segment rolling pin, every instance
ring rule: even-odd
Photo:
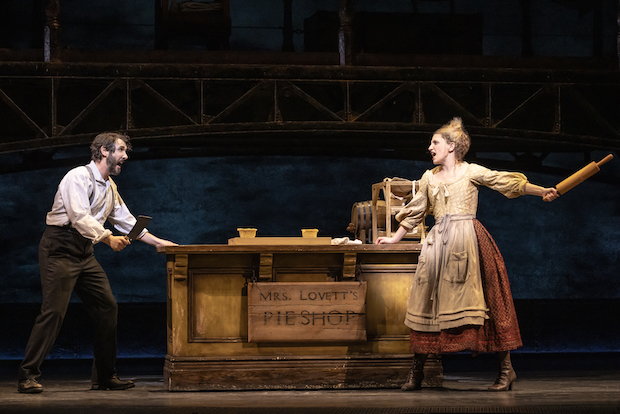
[[[559,194],[562,195],[590,177],[596,173],[600,171],[600,166],[608,162],[614,158],[612,154],[610,154],[598,162],[594,161],[587,165],[564,180],[556,185],[555,187]]]

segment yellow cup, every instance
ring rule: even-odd
[[[256,234],[257,230],[256,228],[236,228],[239,233],[240,238],[254,238]]]
[[[307,238],[316,238],[319,230],[314,228],[312,229],[301,229],[302,235],[302,237]]]

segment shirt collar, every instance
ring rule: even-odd
[[[89,162],[89,167],[92,171],[94,177],[96,181],[104,185],[108,185],[109,181],[110,180],[104,180],[97,166],[93,160],[91,160],[90,164]]]

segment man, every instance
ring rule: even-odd
[[[47,226],[39,245],[39,262],[43,297],[41,311],[35,322],[18,375],[18,391],[24,393],[38,393],[43,391],[43,387],[37,380],[41,375],[40,366],[48,354],[58,335],[73,291],[79,296],[93,320],[94,348],[94,361],[93,368],[97,381],[93,381],[93,388],[103,390],[120,390],[134,387],[134,382],[120,380],[116,373],[117,305],[106,274],[94,256],[94,244],[102,242],[110,246],[116,253],[131,243],[125,235],[116,236],[102,225],[107,221],[121,233],[128,234],[137,221],[122,200],[111,177],[119,174],[131,148],[128,136],[115,133],[103,133],[96,136],[91,145],[92,160],[88,165],[74,168],[67,173],[60,183],[51,210],[46,217]],[[154,246],[168,246],[177,244],[158,238],[144,229],[137,239]]]

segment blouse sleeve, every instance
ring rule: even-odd
[[[422,222],[428,213],[428,207],[429,203],[428,198],[428,182],[430,173],[428,170],[421,179],[419,189],[415,194],[411,201],[398,212],[395,217],[397,221],[399,221],[401,226],[409,232],[421,222]]]
[[[483,185],[499,192],[509,198],[515,198],[525,194],[525,186],[528,182],[527,178],[524,174],[516,172],[507,172],[491,170],[485,167],[477,165],[472,165],[473,169],[472,182],[477,185]]]

